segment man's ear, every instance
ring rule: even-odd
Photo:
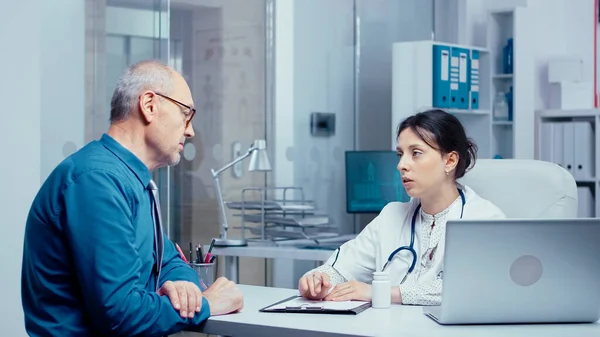
[[[158,110],[158,95],[150,91],[142,93],[139,97],[139,106],[141,117],[144,122],[149,123],[155,118]]]
[[[445,171],[448,173],[453,172],[456,168],[458,164],[459,160],[459,154],[455,151],[449,152],[451,153],[446,154],[444,158],[445,162]]]

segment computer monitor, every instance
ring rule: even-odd
[[[395,201],[406,202],[410,199],[403,187],[400,174],[397,169],[398,157],[395,151],[346,151],[345,156],[346,192],[346,204],[348,213],[379,213],[387,203]]]

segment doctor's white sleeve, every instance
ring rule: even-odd
[[[348,280],[343,276],[334,268],[328,264],[324,264],[304,274],[304,276],[305,276],[314,272],[321,272],[326,274],[329,276],[332,288],[336,286],[337,284],[347,282]]]
[[[317,271],[327,273],[331,280],[333,287],[337,284],[353,280],[361,282],[370,282],[372,279],[372,274],[375,268],[375,253],[378,251],[376,246],[379,244],[376,239],[379,228],[378,220],[380,215],[370,223],[353,239],[340,246],[323,265],[308,272],[304,275]]]
[[[439,278],[433,281],[419,282],[412,284],[400,284],[399,288],[401,296],[402,304],[423,305],[441,305],[442,284],[443,280]]]

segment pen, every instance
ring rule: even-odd
[[[202,263],[202,262],[204,259],[204,257],[202,249],[202,245],[200,244],[198,245],[199,253],[199,258],[198,263]]]
[[[188,263],[188,261],[185,256],[183,252],[177,243],[175,243],[176,248],[180,255],[180,256],[184,262]]]
[[[209,249],[206,255],[204,263],[210,263],[211,259],[211,252],[213,248],[215,240],[216,239],[213,239],[210,244]]]
[[[196,248],[196,263],[200,263],[202,258],[200,254],[200,247],[199,244]]]
[[[192,246],[192,242],[189,242],[189,261],[193,261],[193,255],[192,250],[193,252]]]
[[[216,257],[217,256],[211,256],[209,263],[213,263]]]

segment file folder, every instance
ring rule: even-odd
[[[439,45],[433,44],[433,77],[432,81],[433,87],[433,94],[432,101],[434,107],[443,108],[449,108],[450,106],[450,62],[450,47],[448,46]]]
[[[580,121],[582,122],[573,122],[573,133],[574,137],[573,144],[571,151],[573,154],[573,162],[574,176],[576,180],[582,180],[593,179],[595,175],[594,153],[595,149],[594,144],[595,144],[593,131],[591,122]]]
[[[578,212],[577,216],[580,218],[589,218],[594,217],[595,211],[595,207],[594,200],[591,189],[586,186],[577,186],[578,194]]]
[[[470,76],[469,82],[470,92],[470,109],[475,110],[479,109],[479,50],[471,50],[471,57],[469,70]]]
[[[450,62],[450,108],[458,108],[459,106],[460,97],[459,88],[460,88],[459,83],[460,64],[459,59],[460,54],[459,49],[455,47],[450,50],[451,55]]]
[[[556,163],[554,156],[554,125],[557,123],[551,122],[541,122],[540,149],[540,159],[547,162]]]
[[[564,161],[564,124],[566,123],[560,122],[552,122],[553,126],[552,145],[552,161],[562,167],[566,169]]]
[[[470,58],[468,49],[456,47],[451,47],[451,65],[450,69],[451,87],[451,98],[450,107],[460,109],[469,109],[469,99],[468,76],[469,58]]]
[[[325,301],[307,300],[300,296],[295,295],[273,304],[259,310],[261,312],[295,313],[339,314],[348,315],[356,315],[365,310],[371,307],[371,302],[361,301],[347,301],[341,302]]]
[[[575,138],[574,129],[574,122],[563,122],[563,133],[562,154],[563,166],[575,179],[574,160],[574,152],[575,148],[574,143]]]

